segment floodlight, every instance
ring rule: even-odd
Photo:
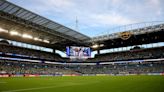
[[[43,42],[47,43],[51,43],[47,40],[43,40]]]
[[[10,31],[11,36],[12,35],[16,35],[20,36],[20,34],[16,31]]]
[[[0,28],[0,32],[3,32],[8,33],[8,30],[6,30],[2,28]]]
[[[43,40],[36,37],[32,38],[36,41],[41,41]]]
[[[99,46],[100,45],[96,44],[91,47],[93,48],[98,48]]]
[[[33,37],[31,35],[27,34],[23,34],[22,37],[25,38],[32,39]]]
[[[103,47],[104,45],[105,44],[100,44],[100,47]]]

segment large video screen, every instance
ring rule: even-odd
[[[70,47],[66,47],[67,56],[71,58],[90,58],[91,56],[91,49],[88,47],[84,47],[72,46],[68,46]]]

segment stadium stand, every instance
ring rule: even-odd
[[[23,75],[28,74],[48,75],[59,76],[59,75],[62,76],[63,74],[67,74],[71,75],[72,74],[76,75],[87,74],[109,74],[113,75],[126,74],[141,74],[158,73],[163,73],[164,71],[164,62],[162,61],[157,62],[153,62],[135,63],[127,63],[123,64],[105,65],[98,65],[94,66],[82,65],[76,65],[72,66],[68,65],[54,65],[38,63],[23,62],[15,61],[15,62],[7,60],[1,60],[0,63],[0,74],[20,75],[23,74]]]
[[[96,55],[95,58],[89,60],[94,61],[114,61],[129,60],[140,59],[144,59],[153,58],[151,59],[155,58],[153,59],[158,58],[163,58],[164,56],[164,47],[158,47],[154,48],[150,48],[140,49],[135,50],[137,49],[133,49],[129,51],[117,52],[104,54]]]
[[[55,75],[70,74],[79,74],[75,72],[70,69],[67,68],[61,65],[57,65],[43,64],[39,63],[41,64],[34,63],[24,62],[15,61],[15,62],[7,60],[1,60],[0,63],[0,73],[3,74],[8,74],[13,75],[11,74],[15,75],[13,74],[17,75],[26,74],[45,75]]]
[[[53,53],[46,52],[38,50],[29,49],[21,47],[14,46],[12,45],[4,44],[0,44],[0,52],[5,53],[19,54],[20,55],[28,56],[32,58],[44,59],[58,61],[62,61],[62,59],[60,55]]]
[[[139,49],[136,50],[132,49],[134,50],[119,52],[111,53],[96,55],[95,58],[92,58],[85,61],[115,61],[128,60],[143,59],[147,59],[151,58],[154,59],[159,58],[163,58],[164,56],[164,47],[155,47],[157,48]],[[10,53],[23,55],[28,56],[32,58],[36,58],[49,60],[60,61],[69,61],[69,59],[67,58],[63,58],[59,55],[54,53],[45,52],[43,51],[35,50],[24,48],[19,47],[10,45],[2,44],[0,44],[0,52],[5,53]]]
[[[164,58],[164,47],[146,48],[141,48],[136,45],[139,45],[164,42],[163,36],[164,32],[164,23],[160,21],[147,22],[141,23],[136,23],[136,25],[130,24],[122,27],[118,27],[119,31],[118,33],[107,34],[94,37],[89,37],[65,26],[48,19],[28,10],[14,4],[8,1],[4,0],[0,0],[0,40],[0,73],[12,75],[13,74],[21,74],[23,75],[28,74],[49,75],[76,74],[74,75],[91,74],[123,74],[162,73],[164,72],[163,62]],[[10,43],[12,41],[22,43],[35,46],[47,48],[52,50],[52,52],[48,52],[21,47],[18,47]],[[72,52],[75,57],[74,61],[71,60],[70,53],[67,58],[64,58],[55,52],[57,50],[67,53],[66,48],[69,47],[73,47],[74,45],[81,49],[70,49],[73,50],[68,52]],[[112,49],[114,48],[127,47],[129,46],[136,46],[129,51],[113,52],[104,54],[100,53],[100,50]],[[86,59],[78,58],[81,56],[90,55],[90,51],[96,51],[98,52],[95,58]],[[88,54],[84,54],[84,50]],[[144,25],[140,27],[138,25]],[[86,51],[85,47],[88,48]],[[116,31],[115,29],[111,31]],[[83,49],[80,47],[84,47]]]
[[[109,29],[107,32],[100,33],[94,37],[77,32],[80,30],[84,30],[87,32],[91,32],[88,29],[89,26],[84,23],[89,22],[82,18],[86,22],[81,22],[84,27],[78,28],[78,21],[76,17],[76,25],[74,30],[66,26],[72,26],[74,26],[64,19],[58,19],[58,21],[63,21],[66,25],[61,24],[42,16],[37,13],[31,12],[33,11],[37,11],[38,9],[47,15],[51,18],[55,19],[50,13],[46,13],[47,7],[45,7],[43,0],[31,0],[21,1],[25,6],[29,2],[37,3],[39,7],[32,11],[26,9],[33,9],[31,8],[23,8],[17,5],[19,0],[0,0],[0,92],[77,92],[148,92],[164,92],[164,38],[164,21],[156,21],[142,22],[138,20],[142,23],[126,24],[131,23],[135,20],[126,18],[126,16],[120,16],[114,12],[116,16],[113,20],[118,23],[111,24],[103,23],[103,27],[100,27],[99,23],[93,26],[92,30],[99,32],[95,29],[105,30],[108,27],[119,25],[119,27]],[[79,0],[75,3],[70,0],[63,3],[61,0],[50,0],[50,2],[47,0],[45,4],[47,5],[52,4],[49,8],[53,9],[62,7],[70,15],[73,10],[68,8],[74,8],[73,12],[77,12],[77,16],[80,14],[77,8],[82,9],[85,7],[79,7],[75,4],[79,2]],[[114,8],[117,2],[118,6],[122,5],[135,4],[134,6],[140,10],[141,3],[133,2],[127,3],[124,0],[125,4],[114,0],[103,0],[99,3],[92,3],[93,0],[87,0],[91,3],[91,7],[95,7],[99,6],[105,8]],[[99,8],[97,13],[93,8],[90,9],[96,13],[89,15],[90,19],[102,22],[108,17],[107,21],[111,23],[110,16],[105,16],[111,12],[99,14]],[[148,10],[147,12],[153,11],[158,9],[150,9],[147,5],[152,7],[152,5],[158,6],[162,5],[161,1],[153,2],[156,0],[147,0],[145,5]],[[112,4],[112,7],[104,7],[103,4],[105,1],[105,5]],[[157,13],[164,14],[164,13],[159,11],[163,11],[162,7]],[[136,16],[136,11],[133,6],[133,12]],[[59,10],[57,12],[62,14],[66,13]],[[74,16],[70,16],[72,22]],[[117,6],[116,12],[120,10]],[[85,2],[85,0],[80,0],[80,2]],[[63,76],[70,76],[68,77],[61,77]],[[81,3],[85,6],[85,3]],[[128,8],[126,7],[121,7],[121,8]],[[160,8],[159,6],[154,8]],[[155,14],[159,16],[161,14]],[[34,4],[30,5],[33,7]],[[122,18],[124,18],[121,23]],[[126,12],[126,9],[123,11]],[[147,16],[142,17],[146,18]]]

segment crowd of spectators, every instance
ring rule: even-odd
[[[100,61],[120,61],[125,60],[142,59],[154,58],[153,59],[159,58],[163,58],[164,56],[164,47],[158,47],[156,48],[142,49],[132,50],[120,52],[115,52],[103,54],[96,55],[95,58],[93,58],[85,60],[87,63],[87,61],[91,62]],[[51,60],[58,61],[63,61],[68,62],[71,60],[67,58],[62,58],[59,54],[47,52],[36,50],[24,48],[10,45],[0,44],[0,52],[7,53],[17,54],[29,56],[35,58]]]
[[[13,61],[0,60],[0,73],[13,74],[38,74],[45,75],[52,74],[50,75],[70,74],[125,74],[133,74],[152,73],[164,73],[164,62],[160,61],[161,62],[151,63],[153,62],[129,64],[125,63],[126,64],[102,65],[61,65],[45,64],[44,62],[38,63],[27,62]],[[164,47],[156,47],[158,48],[144,49],[140,49],[127,51],[121,52],[110,53],[106,54],[96,55],[95,58],[87,60],[88,61],[92,62],[92,61],[96,62],[97,61],[114,61],[132,60],[135,59],[147,59],[154,58],[152,59],[160,58],[164,58]],[[35,58],[45,59],[49,60],[60,61],[68,61],[68,59],[65,59],[58,55],[58,54],[46,52],[24,48],[13,46],[12,45],[0,44],[0,52],[3,53],[8,53],[24,55],[29,56]]]
[[[143,49],[134,50],[119,52],[110,53],[97,55],[96,54],[95,58],[87,60],[90,61],[117,61],[126,60],[141,59],[148,59],[152,58],[153,59],[160,58],[164,58],[164,47],[159,47],[155,48]]]
[[[0,63],[0,74],[34,74],[47,75],[51,75],[68,74],[104,74],[136,74],[159,73],[164,73],[164,63],[163,61],[153,62],[135,63],[130,63],[106,65],[56,65],[52,64],[38,63],[25,62],[15,61],[11,61],[1,60]]]
[[[83,67],[81,66],[77,68],[74,68],[75,70],[80,72],[84,74],[141,74],[156,73],[164,73],[164,62],[163,64],[161,63],[147,63],[143,64],[140,63],[136,64],[123,64],[107,65],[91,66],[87,67],[89,66],[83,66]]]
[[[6,60],[8,61],[4,60],[1,60],[0,63],[0,74],[19,74],[17,75],[22,74],[33,74],[48,75],[53,75],[68,74],[76,74],[76,72],[72,71],[72,70],[65,67],[61,65],[54,65],[39,63],[23,62],[16,61],[12,61]]]
[[[0,44],[0,52],[7,53],[18,54],[28,56],[32,58],[46,59],[50,60],[61,61],[62,59],[60,55],[54,53],[46,52],[38,50],[29,49],[21,47],[13,46],[12,45]]]

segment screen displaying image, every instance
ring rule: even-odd
[[[80,58],[90,57],[91,55],[91,51],[89,47],[81,47],[73,46],[69,46],[71,47],[66,47],[67,49],[67,56],[72,57],[74,57],[77,58],[75,57]]]

